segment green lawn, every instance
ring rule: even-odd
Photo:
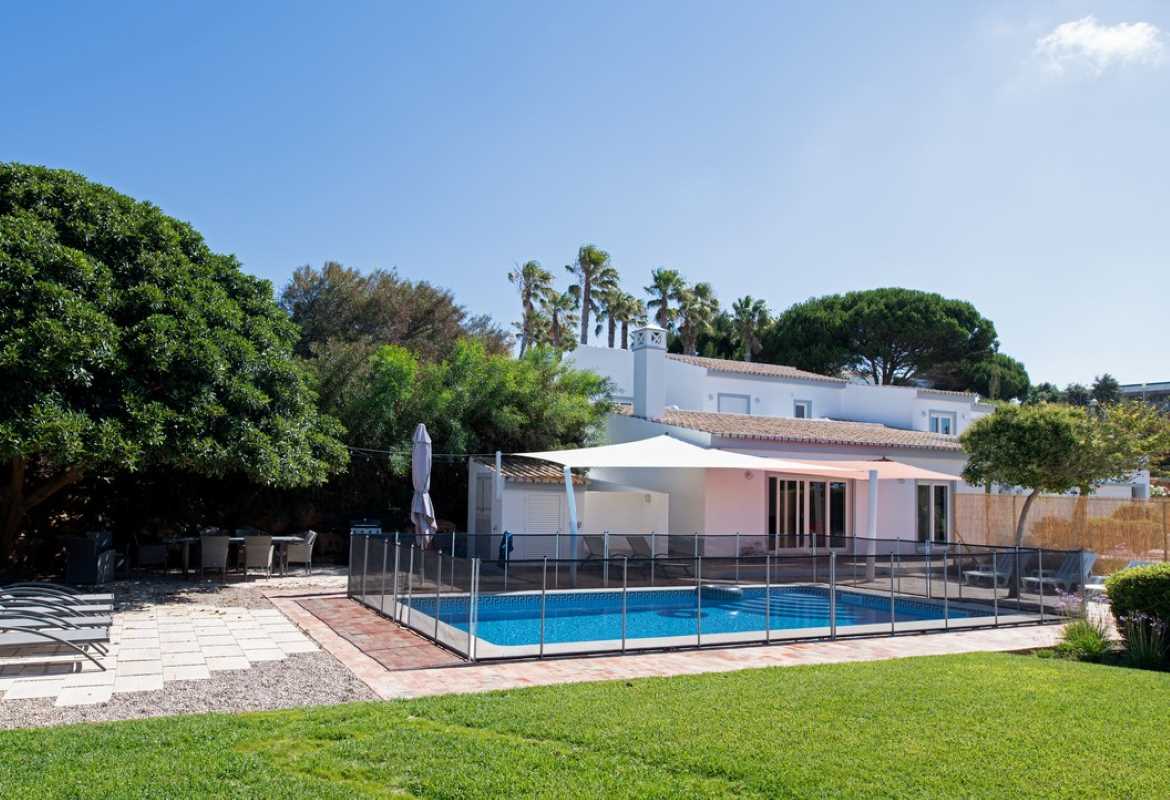
[[[694,677],[566,686],[392,703],[366,703],[309,711],[187,717],[0,734],[0,798],[88,798],[225,796],[271,798],[411,797],[460,798],[491,797],[997,797],[1166,797],[1170,787],[1170,674],[1011,655],[967,655],[860,664],[773,669]]]

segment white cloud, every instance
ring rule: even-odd
[[[1054,73],[1062,73],[1071,69],[1087,69],[1091,74],[1100,75],[1112,66],[1132,64],[1156,65],[1161,63],[1163,55],[1162,31],[1149,22],[1121,23],[1103,26],[1093,15],[1081,19],[1063,23],[1036,41],[1036,53]]]

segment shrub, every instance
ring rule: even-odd
[[[1106,591],[1120,629],[1128,618],[1136,614],[1150,615],[1164,623],[1170,621],[1170,562],[1121,570],[1109,577],[1106,582]]]
[[[1061,654],[1078,660],[1095,662],[1103,660],[1109,653],[1112,647],[1107,626],[1103,620],[1079,619],[1065,625],[1062,634],[1062,640],[1056,649]]]
[[[1125,641],[1127,649],[1132,652],[1134,647],[1146,647],[1147,639],[1152,637],[1159,642],[1164,642],[1165,632],[1170,622],[1170,562],[1123,570],[1109,577],[1106,582],[1106,590],[1117,625]],[[1135,633],[1141,636],[1140,642],[1133,639]]]
[[[1156,669],[1165,666],[1167,651],[1166,626],[1159,624],[1150,624],[1141,618],[1135,619],[1131,618],[1127,623],[1123,634],[1127,642],[1126,659],[1130,666],[1145,669]]]

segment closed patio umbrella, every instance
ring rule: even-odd
[[[434,509],[429,493],[430,476],[432,464],[432,443],[424,423],[418,423],[412,438],[412,467],[413,495],[411,509],[411,518],[417,533],[423,537],[424,546],[428,546],[436,528]]]

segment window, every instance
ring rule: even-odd
[[[950,518],[949,487],[945,484],[932,484],[920,483],[917,487],[917,506],[916,510],[917,526],[917,540],[922,543],[929,541],[939,544],[944,544],[949,540]]]
[[[812,418],[812,405],[811,401],[803,400],[796,400],[794,403],[794,417],[798,419]]]
[[[717,403],[718,412],[724,413],[750,414],[750,396],[746,395],[735,394],[719,393]]]
[[[931,411],[929,414],[929,428],[930,432],[946,435],[955,435],[956,429],[956,417],[953,412]]]

